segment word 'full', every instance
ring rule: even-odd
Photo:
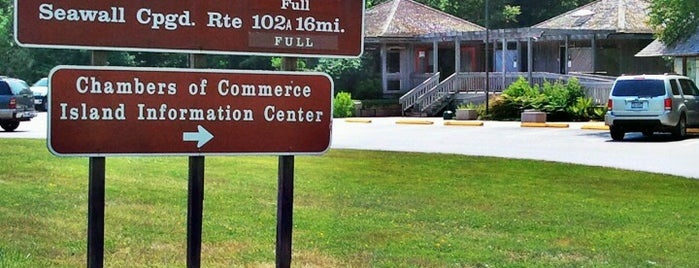
[[[281,3],[281,9],[284,10],[291,8],[291,10],[298,11],[310,11],[310,0],[301,0],[297,1],[289,0],[282,0]]]

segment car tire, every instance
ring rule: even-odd
[[[625,133],[623,130],[617,127],[610,127],[610,134],[613,140],[617,141],[621,141],[624,139]]]
[[[9,132],[11,132],[17,129],[19,125],[19,122],[13,121],[11,122],[0,123],[0,127],[6,131]]]
[[[676,139],[681,140],[685,138],[687,133],[687,130],[686,117],[683,113],[680,117],[680,119],[677,124],[673,129],[672,132],[672,136]]]

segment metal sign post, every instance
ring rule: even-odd
[[[201,263],[202,224],[203,216],[204,184],[205,160],[205,156],[189,156],[189,163],[188,206],[187,231],[187,268],[199,268]],[[204,55],[190,55],[190,68],[197,68],[205,67],[206,59]]]
[[[90,157],[89,164],[88,216],[87,260],[88,268],[99,268],[103,267],[104,244],[104,227],[105,193],[105,173],[106,161],[104,157]],[[102,52],[92,51],[92,65],[106,65],[106,53]]]
[[[292,257],[292,241],[293,219],[293,205],[294,183],[294,167],[295,157],[292,155],[279,156],[278,175],[278,193],[277,216],[276,262],[276,268],[290,268]],[[297,68],[298,59],[294,58],[282,58],[282,69],[286,71],[295,71]]]

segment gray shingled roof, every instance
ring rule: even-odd
[[[433,33],[458,32],[481,31],[486,29],[478,25],[410,0],[393,0],[375,6],[365,11],[365,37],[413,37]]]
[[[638,57],[648,57],[671,56],[675,57],[688,56],[699,56],[699,29],[698,27],[695,34],[687,39],[683,41],[677,42],[673,45],[668,47],[664,43],[659,40],[656,40],[650,44],[636,55]]]
[[[596,30],[611,30],[620,33],[640,33],[645,34],[655,32],[648,22],[649,20],[650,0],[599,0],[555,17],[531,27],[534,28],[557,29]]]

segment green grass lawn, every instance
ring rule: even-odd
[[[333,150],[323,156],[300,156],[296,158],[293,261],[295,267],[699,267],[699,181],[679,177],[557,163],[454,155]],[[44,140],[0,140],[0,267],[84,267],[86,262],[87,158],[57,158],[48,153]],[[187,157],[107,157],[105,236],[105,267],[184,267],[186,262]],[[206,157],[206,167],[202,257],[202,267],[274,267],[277,179],[277,157]]]

